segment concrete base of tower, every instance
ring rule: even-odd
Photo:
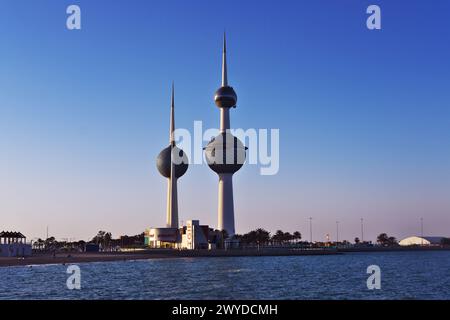
[[[228,236],[233,236],[235,233],[234,206],[233,193],[233,187],[232,178],[233,174],[229,173],[224,174],[219,174],[219,183],[218,206],[218,230],[226,230]]]
[[[178,216],[178,210],[177,187],[177,180],[178,179],[174,178],[172,179],[168,179],[167,196],[167,200],[166,223],[166,227],[169,228],[177,228],[179,227]]]

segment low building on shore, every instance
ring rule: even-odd
[[[22,233],[18,232],[14,232],[2,231],[0,234],[0,257],[24,257],[31,256],[32,252],[32,248],[31,244],[27,244],[26,238]]]
[[[400,246],[439,246],[444,244],[442,240],[449,239],[445,237],[431,236],[426,236],[422,237],[416,236],[411,236],[401,240],[399,243]]]
[[[201,249],[210,249],[209,234],[211,230],[208,225],[200,225],[199,220],[190,220],[186,222],[186,227],[181,228],[181,238],[180,249],[186,249],[190,250]]]
[[[144,235],[145,243],[148,247],[153,248],[161,248],[172,249],[176,248],[180,240],[180,233],[178,228],[151,228],[146,230]]]
[[[145,245],[151,248],[180,249],[185,250],[208,249],[216,249],[216,247],[220,246],[221,238],[221,234],[219,231],[211,229],[208,225],[201,225],[199,220],[188,220],[185,227],[177,228],[150,228],[145,231]]]

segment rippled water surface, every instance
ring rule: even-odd
[[[68,290],[66,284],[67,277],[66,270],[68,266],[56,265],[0,268],[0,299],[450,299],[450,251],[438,252],[411,252],[359,253],[331,256],[250,257],[159,259],[135,261],[80,264],[82,290]],[[366,283],[368,276],[366,270],[369,265],[378,265],[381,269],[381,290],[368,290]]]

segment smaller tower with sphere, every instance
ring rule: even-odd
[[[233,196],[233,186],[232,177],[244,164],[246,156],[246,148],[240,140],[231,134],[230,129],[230,108],[236,108],[237,96],[234,90],[228,83],[226,48],[226,38],[224,33],[222,59],[222,85],[216,92],[214,97],[215,103],[220,110],[220,134],[216,137],[206,146],[205,151],[206,159],[209,166],[219,177],[218,210],[218,230],[225,231],[230,236],[235,235],[234,203]]]
[[[174,135],[175,127],[174,102],[174,86],[172,83],[171,109],[170,118],[169,146],[161,151],[157,158],[157,168],[161,175],[168,179],[167,196],[167,215],[166,226],[169,228],[179,228],[177,190],[177,179],[183,176],[186,172],[188,168],[188,159],[183,150],[177,147],[175,143],[175,139]]]

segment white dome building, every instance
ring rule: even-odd
[[[442,240],[446,237],[426,237],[412,236],[401,240],[399,243],[400,246],[406,246],[423,245],[425,246],[440,245]]]

